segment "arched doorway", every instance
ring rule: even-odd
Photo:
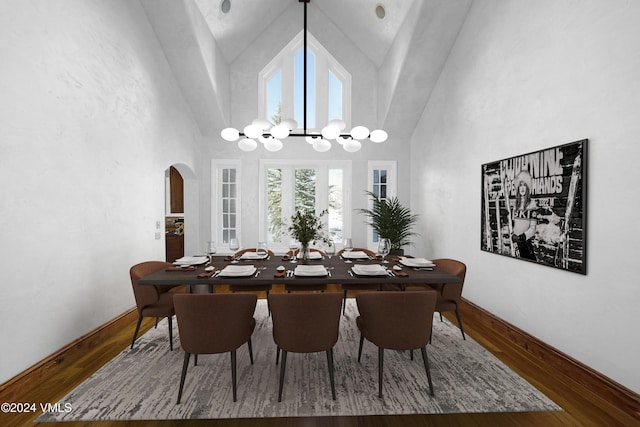
[[[198,215],[198,186],[195,174],[191,168],[184,164],[172,164],[165,172],[165,254],[167,262],[172,262],[185,255],[192,255],[198,253],[198,230],[199,226]]]

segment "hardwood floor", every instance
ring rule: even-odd
[[[472,319],[466,320],[463,315],[465,332],[515,371],[562,407],[565,411],[551,412],[428,415],[295,418],[167,421],[87,422],[64,423],[65,427],[89,426],[93,427],[122,426],[142,427],[165,426],[270,427],[304,426],[309,427],[373,427],[456,426],[600,426],[640,426],[640,420],[615,407],[555,369],[551,368],[501,335],[479,323],[474,324]],[[26,393],[13,401],[35,403],[38,408],[41,403],[55,403],[130,344],[135,324],[131,322],[119,332],[93,347],[70,367],[64,369],[47,380],[34,390]],[[41,412],[22,414],[12,414],[0,413],[0,426],[48,426],[52,423],[33,423]],[[141,335],[154,325],[153,319],[144,319]],[[282,291],[276,284],[272,292]],[[339,289],[330,287],[330,291]]]

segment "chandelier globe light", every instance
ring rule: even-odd
[[[378,144],[388,140],[388,133],[381,129],[370,131],[366,126],[356,126],[349,132],[344,132],[346,124],[343,120],[335,119],[330,121],[320,132],[307,130],[307,4],[312,0],[298,0],[304,4],[304,28],[303,32],[304,40],[303,73],[303,122],[302,132],[296,132],[299,124],[293,119],[284,119],[274,125],[265,119],[256,119],[241,132],[235,128],[226,128],[221,131],[221,137],[225,140],[231,142],[238,141],[238,148],[244,151],[254,151],[258,146],[256,139],[262,144],[267,151],[274,152],[280,151],[284,145],[282,141],[288,137],[304,137],[306,142],[311,145],[316,152],[326,152],[332,148],[331,140],[335,140],[347,152],[354,153],[360,150],[362,146],[361,140],[368,139],[372,142]]]

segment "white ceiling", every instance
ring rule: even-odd
[[[308,31],[314,34],[314,25],[320,35],[328,29],[341,33],[325,42],[329,51],[345,37],[377,67],[378,79],[377,122],[369,125],[384,128],[389,134],[404,140],[410,137],[418,122],[472,4],[472,0],[311,0],[308,4]],[[229,97],[229,69],[245,50],[265,45],[265,40],[270,37],[274,44],[283,43],[273,39],[273,28],[287,28],[289,34],[294,34],[303,29],[304,4],[297,0],[140,0],[169,62],[203,135],[216,137],[222,128],[230,125],[230,103],[234,101]],[[380,19],[375,12],[378,5],[385,8],[385,19]],[[230,11],[222,13],[221,6],[224,1],[230,1]]]
[[[308,27],[313,25],[315,7],[319,8],[350,40],[376,64],[380,66],[407,14],[415,0],[311,0],[307,7]],[[231,7],[226,15],[221,9],[222,0],[195,0],[219,47],[228,61],[232,62],[241,53],[287,8],[299,8],[299,20],[292,22],[293,26],[303,27],[304,5],[297,0],[229,0]],[[379,4],[386,12],[383,20],[377,17],[376,8]]]

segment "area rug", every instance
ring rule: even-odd
[[[184,354],[179,345],[178,331],[174,321],[174,351],[169,351],[166,320],[139,338],[132,350],[128,348],[100,369],[63,399],[58,407],[68,410],[41,415],[37,422],[71,421],[246,418],[328,416],[544,411],[562,410],[558,406],[469,337],[464,341],[457,326],[435,316],[432,342],[427,348],[435,394],[431,398],[420,352],[411,361],[409,352],[385,351],[383,398],[378,397],[377,347],[365,341],[361,363],[357,362],[359,335],[355,322],[358,313],[355,300],[348,299],[346,315],[341,317],[340,338],[334,350],[334,356],[337,400],[332,400],[325,353],[309,354],[289,353],[282,402],[277,402],[278,392],[279,365],[275,365],[276,349],[272,339],[271,318],[267,315],[266,302],[259,299],[255,314],[257,325],[253,335],[254,365],[250,364],[247,347],[242,345],[237,354],[238,384],[237,401],[233,403],[229,354],[200,356],[196,367],[191,362],[188,370],[181,403],[175,404]]]

